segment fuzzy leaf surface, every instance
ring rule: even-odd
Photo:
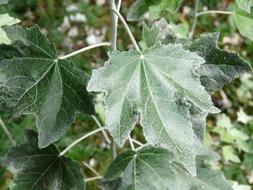
[[[185,171],[181,165],[174,163],[175,159],[172,153],[167,150],[160,148],[146,147],[136,152],[130,151],[124,153],[120,155],[116,158],[108,169],[101,183],[103,190],[145,190],[204,190],[233,190],[228,184],[221,172],[212,170],[206,166],[198,163],[197,173],[196,177],[191,176]]]
[[[205,59],[206,63],[201,66],[198,70],[198,72],[201,76],[201,81],[208,91],[213,92],[221,89],[225,84],[230,82],[244,73],[253,71],[249,63],[242,59],[238,53],[234,53],[221,50],[217,47],[217,43],[219,38],[219,33],[212,33],[206,34],[201,36],[190,44],[189,46],[184,48],[196,53]]]
[[[0,14],[0,44],[4,43],[5,44],[9,44],[10,42],[10,41],[7,36],[7,35],[3,29],[1,27],[5,25],[11,26],[12,25],[16,24],[20,22],[20,20],[9,16],[8,14]]]
[[[162,43],[168,43],[166,39],[163,38],[163,36],[167,36],[167,38],[172,38],[168,41],[178,44],[183,44],[184,48],[196,53],[205,60],[205,64],[202,64],[197,71],[201,78],[201,82],[209,92],[213,92],[219,90],[226,84],[238,77],[242,74],[253,71],[250,64],[241,58],[239,54],[225,51],[220,49],[217,44],[219,37],[219,33],[210,33],[202,35],[198,38],[192,41],[185,39],[177,39],[173,32],[169,31],[164,20],[160,20],[154,24],[150,29],[146,25],[146,29],[142,31],[146,36],[150,36],[149,39],[158,39]],[[157,44],[157,42],[153,43],[149,42],[149,47],[153,46]],[[152,31],[160,31],[160,33],[154,32]]]
[[[11,189],[12,190],[71,190],[84,190],[84,181],[80,166],[75,162],[63,156],[59,157],[59,153],[57,149],[53,144],[45,148],[41,149],[38,148],[38,142],[37,133],[31,130],[26,131],[27,141],[25,144],[18,145],[12,148],[2,161],[2,164],[8,167],[13,170],[15,175]]]
[[[213,106],[210,95],[206,92],[204,87],[201,85],[199,76],[194,74],[195,69],[205,62],[203,59],[195,54],[183,49],[181,45],[174,45],[170,44],[166,46],[150,48],[141,53],[135,50],[131,50],[126,52],[120,52],[116,51],[109,54],[109,62],[103,67],[93,71],[92,77],[88,84],[88,91],[99,92],[106,92],[105,107],[105,124],[119,146],[122,146],[129,134],[135,126],[138,113],[140,113],[140,122],[143,128],[146,139],[151,144],[168,148],[174,152],[184,164],[188,170],[195,175],[195,140],[189,113],[190,106],[189,102],[204,112],[211,113],[215,113],[219,110]]]
[[[33,114],[36,118],[39,137],[39,148],[45,147],[59,139],[63,135],[67,128],[73,121],[77,112],[81,112],[91,114],[94,110],[92,102],[86,90],[86,85],[88,78],[86,74],[75,67],[74,63],[64,60],[57,60],[56,50],[40,32],[39,27],[33,27],[29,29],[22,28],[18,26],[13,26],[9,27],[5,26],[4,29],[11,41],[11,45],[0,45],[0,105],[5,105],[13,110],[15,115],[26,114]]]

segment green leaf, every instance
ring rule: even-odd
[[[210,190],[233,190],[228,184],[221,172],[211,170],[206,166],[198,163],[197,176],[195,177],[189,175],[183,168],[180,164],[175,163],[175,159],[172,153],[167,150],[160,148],[146,147],[136,152],[128,151],[120,155],[116,158],[108,169],[101,183],[102,189],[105,190],[145,190],[203,190],[201,189]]]
[[[26,131],[27,141],[25,144],[18,145],[12,148],[2,161],[3,165],[7,166],[14,171],[15,175],[11,189],[14,190],[37,190],[41,189],[46,190],[84,190],[84,179],[79,165],[75,162],[65,157],[59,155],[57,148],[53,144],[43,149],[39,149],[37,145],[38,141],[37,134],[31,130]]]
[[[127,18],[130,21],[137,21],[141,19],[144,15],[144,14],[148,12],[151,19],[155,19],[159,18],[162,12],[165,11],[175,12],[178,9],[181,2],[181,0],[169,0],[171,1],[165,0],[136,0],[130,8]]]
[[[249,13],[251,12],[251,7],[253,4],[253,0],[236,0],[238,7],[243,10]]]
[[[5,25],[11,26],[12,25],[16,24],[20,22],[20,20],[9,16],[8,14],[0,14],[0,44],[4,43],[5,44],[9,44],[10,42],[10,40],[8,38],[6,33],[5,32],[1,27]]]
[[[94,113],[93,104],[85,88],[85,85],[88,79],[87,75],[76,67],[74,63],[66,60],[57,60],[56,50],[40,32],[39,27],[33,27],[29,29],[25,29],[18,26],[6,27],[4,29],[12,43],[11,45],[0,45],[0,103],[5,104],[13,110],[16,115],[25,114],[33,114],[36,118],[39,137],[39,147],[43,148],[56,141],[63,135],[67,128],[74,120],[76,112],[80,112],[90,114]]]
[[[109,54],[109,61],[104,67],[93,71],[92,77],[88,84],[88,91],[100,92],[102,91],[107,93],[105,101],[105,123],[107,128],[118,145],[122,146],[131,131],[135,126],[138,113],[140,113],[141,120],[140,122],[144,130],[144,134],[148,142],[153,145],[157,145],[171,149],[184,163],[185,167],[194,175],[195,152],[196,140],[195,140],[189,113],[190,103],[199,108],[202,112],[217,113],[218,109],[214,107],[210,96],[201,85],[199,76],[194,74],[195,69],[199,67],[205,61],[195,54],[183,49],[181,45],[170,45],[147,49],[143,54],[135,50],[131,50],[126,52],[120,52],[116,51]]]
[[[185,48],[191,50],[189,51],[195,52],[200,56],[205,59],[206,63],[201,66],[198,71],[201,77],[201,82],[206,88],[209,92],[213,92],[218,90],[222,88],[226,83],[230,82],[242,74],[247,72],[251,72],[252,69],[249,63],[245,61],[240,57],[238,53],[234,53],[221,50],[217,46],[218,39],[219,37],[219,33],[211,33],[209,34],[204,34],[194,41],[189,45],[185,46]]]
[[[235,5],[234,7],[233,14],[233,18],[236,25],[240,33],[245,37],[251,40],[253,40],[253,14],[252,7],[250,12],[248,12],[239,8],[239,7]]]

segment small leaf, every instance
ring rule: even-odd
[[[189,113],[190,103],[206,113],[217,113],[218,109],[214,107],[210,96],[201,85],[199,76],[194,74],[194,71],[205,61],[195,54],[183,49],[181,45],[170,45],[159,47],[154,47],[146,50],[142,54],[136,50],[132,50],[125,52],[120,52],[116,51],[109,54],[109,61],[104,67],[93,71],[92,77],[88,84],[88,91],[101,92],[106,92],[105,107],[105,124],[116,142],[119,146],[123,146],[124,142],[135,125],[139,111],[141,120],[140,122],[144,130],[144,134],[148,142],[153,145],[158,145],[172,150],[180,159],[188,170],[193,174],[195,173],[195,150],[196,142],[193,131]]]
[[[10,42],[10,40],[8,38],[6,33],[5,32],[1,27],[5,25],[11,26],[12,25],[16,24],[20,22],[20,20],[9,16],[8,14],[0,14],[0,44],[4,43],[5,44],[9,44]]]
[[[2,161],[3,165],[11,168],[14,172],[15,176],[11,190],[36,190],[40,189],[47,190],[45,189],[52,190],[85,190],[84,178],[81,172],[80,166],[75,162],[65,157],[59,155],[57,148],[53,144],[43,149],[38,149],[38,141],[37,134],[31,130],[26,131],[27,141],[25,144],[18,145],[12,148]]]
[[[236,4],[234,7],[233,14],[233,18],[237,27],[242,35],[245,37],[246,37],[251,40],[253,40],[253,11],[251,7],[251,9],[248,13],[247,11],[240,9]]]
[[[127,20],[130,21],[136,21],[140,20],[143,15],[147,12],[150,6],[158,2],[157,1],[157,0],[136,0],[130,8],[130,9],[127,16]],[[159,0],[160,1],[162,0]]]
[[[159,4],[153,5],[149,7],[149,13],[152,19],[159,19],[161,15],[163,12],[164,11],[168,11],[174,13],[178,10],[179,6],[180,5],[182,1],[180,0],[161,0],[161,2]]]
[[[197,175],[195,178],[187,173],[179,163],[175,163],[175,159],[172,153],[167,150],[160,148],[146,147],[136,152],[128,151],[120,155],[116,158],[108,169],[101,183],[102,189],[105,190],[124,190],[128,189],[135,190],[193,190],[222,190],[231,190],[231,188],[221,172],[214,171],[202,164],[203,160],[199,162],[197,171]]]
[[[251,12],[251,7],[253,4],[253,0],[236,0],[238,7],[243,10],[249,13]]]
[[[154,25],[150,28],[145,24],[144,24],[142,32],[142,36],[147,48],[155,46],[157,44],[159,35],[160,32],[158,27],[154,26]]]
[[[178,9],[181,2],[181,0],[169,0],[171,1],[165,0],[136,0],[130,8],[127,18],[130,21],[137,21],[141,19],[144,15],[144,14],[148,12],[151,19],[155,19],[159,18],[162,12],[165,11],[175,12]]]
[[[43,148],[56,141],[63,135],[67,128],[73,121],[77,112],[92,114],[94,110],[92,102],[85,88],[88,78],[86,74],[77,68],[73,62],[62,60],[57,60],[56,50],[40,32],[39,27],[33,27],[29,29],[24,29],[18,26],[9,27],[5,26],[4,29],[12,43],[11,45],[0,45],[0,105],[5,104],[12,109],[16,115],[25,114],[33,114],[36,118],[39,137],[39,147]]]

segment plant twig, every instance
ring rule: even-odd
[[[84,166],[94,173],[96,176],[100,176],[97,171],[88,164],[85,162],[83,162]]]
[[[14,147],[16,144],[16,142],[7,128],[1,117],[0,118],[0,126],[6,135],[9,140]]]
[[[58,58],[58,60],[62,60],[67,59],[71,57],[84,52],[98,47],[107,46],[111,46],[111,43],[107,42],[103,42],[101,43],[100,43],[88,46],[89,47],[85,47],[83,48],[78,50],[66,55]]]
[[[93,120],[95,121],[99,128],[103,129],[102,132],[108,144],[111,144],[111,142],[104,128],[100,123],[97,118],[93,115],[92,116]]]
[[[194,16],[194,18],[192,28],[190,33],[189,34],[189,38],[192,38],[194,34],[196,27],[198,18],[197,14],[198,15],[199,0],[195,0]]]
[[[233,12],[227,11],[212,10],[208,10],[210,11],[205,11],[197,13],[197,17],[198,17],[205,14],[224,14],[229,15],[233,14]]]
[[[73,147],[77,144],[89,137],[99,132],[104,130],[103,128],[99,128],[99,129],[94,130],[87,134],[86,134],[75,141],[71,144],[65,149],[60,153],[60,156],[62,156],[66,153]]]
[[[93,177],[85,179],[85,181],[86,183],[92,181],[100,179],[102,179],[102,176],[95,176],[97,177]]]
[[[131,31],[128,25],[122,15],[114,8],[112,10],[116,15],[117,13],[117,15],[124,26],[132,42],[135,47],[136,50],[140,52],[141,52],[141,51]]]

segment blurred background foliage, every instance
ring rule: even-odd
[[[221,91],[213,95],[214,103],[223,111],[219,114],[209,117],[207,123],[206,144],[217,152],[222,158],[213,166],[224,171],[226,177],[230,180],[236,181],[234,187],[235,190],[248,190],[253,189],[253,74],[249,73],[242,76],[230,84],[225,86]],[[110,39],[110,23],[109,10],[105,0],[10,0],[9,4],[0,7],[0,13],[8,13],[12,16],[21,20],[21,25],[26,26],[39,25],[43,33],[48,36],[51,42],[54,42],[60,54],[66,54],[82,47]],[[253,62],[253,42],[241,36],[234,25],[230,16],[213,14],[199,17],[195,36],[205,32],[220,32],[221,36],[219,40],[219,45],[224,49],[238,52],[247,60],[252,64]],[[109,145],[106,142],[102,135],[96,135],[81,143],[72,149],[67,155],[77,161],[82,165],[86,177],[92,177],[93,175],[82,163],[87,163],[94,167],[102,175],[105,170],[111,161],[111,154]],[[162,13],[164,18],[168,21],[180,37],[185,37],[188,33],[192,23],[194,11],[193,12],[194,2],[191,0],[184,1],[178,12],[174,14],[167,12]],[[59,148],[62,149],[79,137],[97,127],[95,122],[88,116],[79,114],[75,122],[58,144]],[[31,116],[25,116],[10,119],[10,115],[7,110],[1,110],[1,116],[17,142],[22,142],[24,135],[24,128],[35,128],[35,119]],[[75,57],[74,59],[79,65],[83,69],[90,73],[92,68],[96,68],[103,65],[107,58],[107,48],[100,48]],[[231,10],[234,3],[234,0],[201,0],[200,11],[211,9],[220,10]],[[6,190],[11,182],[12,175],[4,166],[0,166],[0,190]],[[132,47],[130,41],[121,25],[119,25],[118,47],[122,50]],[[0,156],[7,152],[11,145],[2,131],[0,131]],[[141,42],[141,28],[143,21],[131,22],[130,26],[137,40]],[[103,123],[103,108],[101,95],[96,98],[96,107],[101,123]],[[123,0],[122,13],[125,17],[129,10],[129,6],[135,1],[127,0]],[[143,142],[145,141],[142,135],[141,127],[135,128],[135,138]],[[88,190],[98,190],[94,182],[90,182],[86,185]],[[152,20],[145,18],[146,23],[151,24]]]

